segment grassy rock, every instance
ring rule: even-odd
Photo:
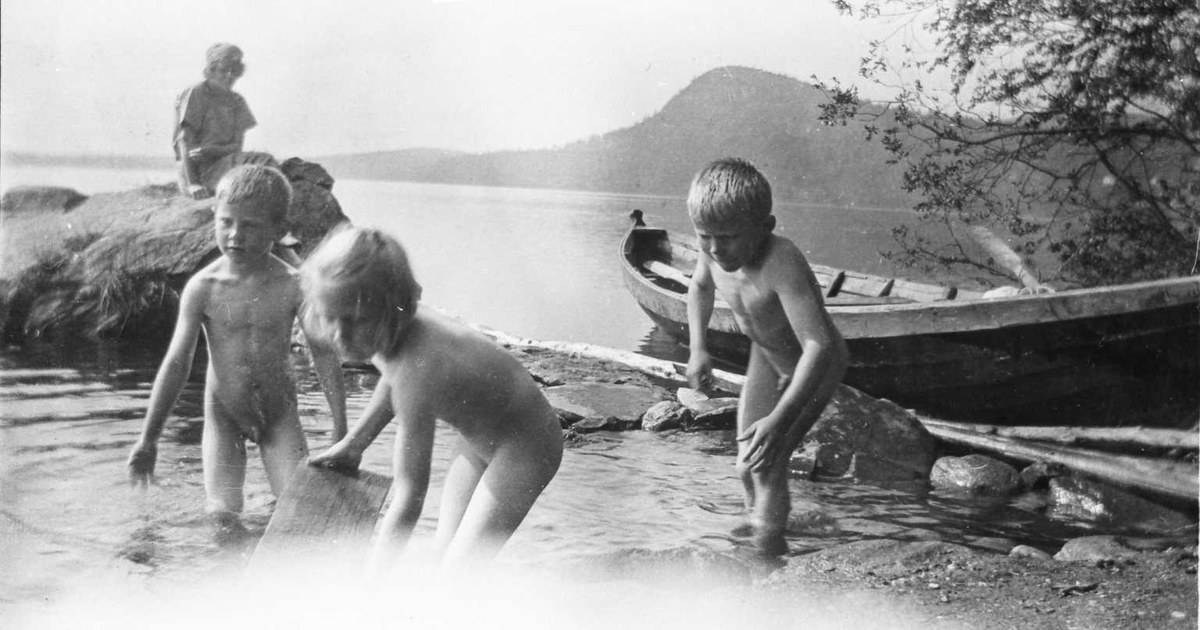
[[[212,236],[213,199],[194,200],[179,196],[174,183],[84,197],[69,189],[43,188],[17,189],[4,194],[4,230],[0,237],[0,326],[6,341],[15,342],[37,337],[118,337],[161,338],[169,335],[176,315],[179,294],[188,277],[219,255]],[[307,253],[331,227],[346,219],[331,191],[332,180],[321,166],[291,159],[283,165],[295,192],[289,212],[293,234],[301,240],[301,254]]]

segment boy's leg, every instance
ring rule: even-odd
[[[490,560],[511,536],[557,471],[562,458],[562,438],[556,417],[547,420],[545,430],[535,432],[531,435],[513,436],[494,453],[472,495],[455,534],[446,549],[444,558],[448,565],[459,565]]]
[[[213,514],[231,513],[236,514],[242,512],[246,458],[245,439],[236,425],[210,407],[204,423],[202,438],[202,461],[206,498],[206,512]]]
[[[743,460],[748,442],[739,442],[736,468],[747,491],[746,501],[756,532],[756,543],[765,554],[780,555],[787,548],[782,539],[790,507],[787,484],[787,457],[782,457],[779,463],[771,470],[756,473],[751,471]],[[738,430],[741,434],[754,422],[768,415],[775,407],[781,395],[779,388],[779,375],[762,354],[757,345],[752,347],[738,410]]]
[[[474,492],[487,466],[486,462],[476,454],[461,435],[457,440],[444,483],[435,538],[435,547],[440,555],[445,552],[457,530]]]
[[[263,429],[260,439],[259,448],[271,490],[276,497],[280,496],[290,481],[298,466],[308,455],[307,443],[294,406],[283,417],[277,418]]]
[[[796,417],[784,438],[783,445],[784,453],[774,467],[763,476],[762,486],[766,487],[770,505],[763,514],[764,530],[759,534],[758,544],[762,552],[769,555],[782,555],[788,549],[782,535],[786,528],[791,505],[788,485],[790,456],[819,417],[833,395],[842,377],[842,370],[830,370],[824,375],[820,386]]]

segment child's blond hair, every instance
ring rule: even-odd
[[[759,222],[766,219],[772,213],[772,198],[770,186],[765,177],[750,163],[740,158],[724,158],[711,163],[697,174],[691,184],[687,201],[688,214],[695,224],[725,224],[743,221]]]
[[[235,45],[227,43],[218,43],[207,48],[205,56],[205,67],[203,73],[206,79],[213,77],[217,68],[222,62],[232,65],[235,77],[239,78],[244,74],[245,66],[242,61],[243,53],[240,48]]]
[[[293,193],[291,185],[281,171],[272,167],[254,164],[247,164],[233,167],[222,177],[216,188],[216,198],[218,203],[236,204],[251,203],[265,210],[272,221],[286,226]]]
[[[415,316],[422,291],[421,285],[416,281],[404,249],[396,239],[375,228],[358,227],[345,223],[334,229],[300,267],[301,285],[308,300],[322,284],[336,283],[355,297],[362,320],[374,328],[376,347],[385,355],[394,351],[400,344],[404,325]],[[306,315],[311,315],[312,308],[305,308]]]

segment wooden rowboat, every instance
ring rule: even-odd
[[[941,418],[1001,424],[1103,426],[1134,424],[1176,426],[1195,424],[1200,406],[1200,276],[1095,288],[987,299],[980,293],[939,284],[917,282],[813,265],[831,316],[849,345],[851,360],[845,383],[869,393]],[[635,223],[619,246],[625,284],[641,307],[662,331],[685,344],[687,340],[686,288],[698,254],[691,239],[643,225],[638,212]],[[718,300],[709,327],[709,349],[720,358],[744,365],[750,341],[741,334],[728,306]]]

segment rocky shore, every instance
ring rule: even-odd
[[[908,610],[934,627],[1008,628],[1195,628],[1197,624],[1196,503],[1150,500],[1068,470],[1036,463],[1020,467],[1000,458],[949,448],[934,438],[914,413],[843,386],[791,461],[794,478],[862,484],[913,484],[1003,499],[1018,496],[1052,512],[1087,521],[1123,535],[1086,537],[1065,542],[1060,549],[1038,549],[1003,540],[969,547],[946,540],[936,532],[914,528],[896,536],[834,543],[769,564],[752,558],[688,556],[661,560],[687,568],[734,576],[741,588],[785,598],[854,591]],[[0,211],[4,224],[0,272],[0,327],[9,343],[35,337],[113,337],[166,338],[174,321],[176,295],[189,275],[216,255],[211,236],[212,201],[180,198],[173,184],[87,198],[69,189],[20,189],[6,192]],[[485,330],[522,361],[559,412],[569,445],[588,441],[596,431],[684,431],[728,430],[735,424],[737,375],[723,375],[720,391],[701,393],[686,388],[675,364],[583,344],[535,342]],[[297,192],[290,217],[303,254],[333,225],[346,219],[332,193],[333,181],[318,165],[291,159],[282,165]],[[802,531],[822,517],[796,510],[793,529]],[[610,568],[619,580],[619,563]]]
[[[1142,513],[1122,523],[1104,523],[1129,534],[1088,536],[1066,541],[1060,548],[1048,551],[994,538],[986,547],[950,543],[932,530],[913,529],[898,537],[832,544],[817,551],[788,555],[778,564],[692,553],[654,559],[666,569],[719,574],[740,584],[750,593],[809,600],[826,594],[841,601],[851,592],[879,606],[894,607],[933,626],[996,629],[1078,628],[1124,630],[1197,627],[1197,546],[1194,507],[1191,515],[1152,503],[1156,520]],[[1023,491],[1040,496],[1047,510],[1066,510],[1078,517],[1088,503],[1085,497],[1053,499],[1044,466],[1020,472],[1005,462],[977,455],[948,456],[912,414],[887,401],[878,400],[844,387],[793,458],[793,476],[858,483],[882,483],[919,479],[970,492],[1005,493]],[[593,349],[585,345],[532,342],[489,331],[522,360],[559,411],[568,435],[575,441],[586,440],[592,432],[610,430],[710,430],[732,428],[734,410],[729,399],[696,399],[669,363],[630,357],[609,349]],[[810,529],[822,515],[796,511],[792,517],[794,530]],[[623,562],[606,567],[587,567],[600,579],[620,577],[626,569]],[[1098,484],[1058,471],[1059,479]],[[1089,513],[1101,520],[1107,512],[1093,504]]]

